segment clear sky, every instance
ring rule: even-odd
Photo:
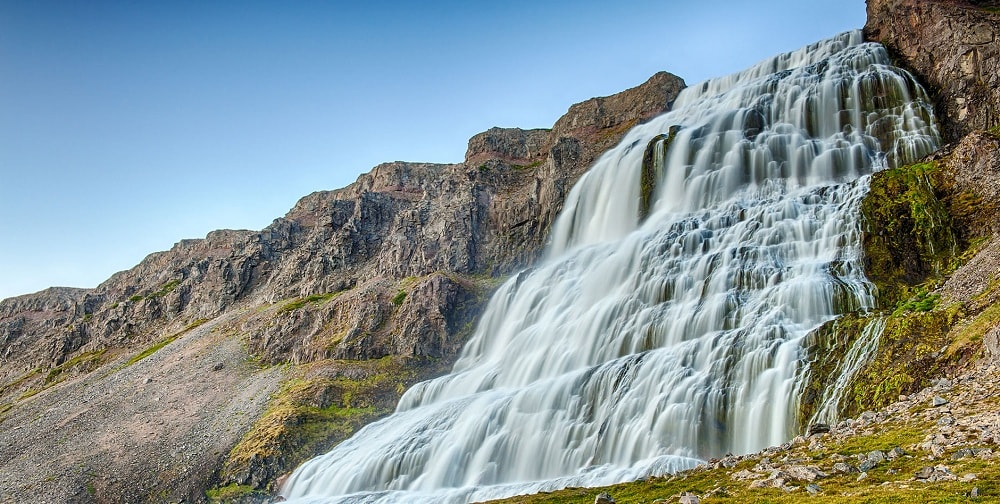
[[[493,126],[548,127],[573,103],[634,87],[659,70],[668,70],[691,83],[736,71],[773,55],[864,25],[864,0],[769,0],[469,1],[402,2],[385,0],[272,2],[180,0],[171,2],[0,0],[0,298],[37,291],[49,286],[94,287],[115,272],[135,266],[146,255],[219,228],[261,229],[290,209],[297,199],[313,191],[343,187],[382,161],[460,162],[470,136]]]

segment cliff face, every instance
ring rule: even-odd
[[[946,140],[954,141],[973,131],[996,127],[1000,120],[1000,3],[988,0],[971,1],[967,0],[938,1],[916,0],[867,0],[868,19],[864,31],[867,39],[882,43],[901,60],[902,65],[914,70],[930,89],[936,100],[936,113],[944,128]]]
[[[300,460],[276,454],[278,445],[302,458],[347,435],[362,421],[388,412],[403,389],[415,380],[447,369],[497,280],[536,260],[568,190],[599,154],[614,145],[630,127],[667,110],[684,85],[680,78],[660,72],[641,85],[618,94],[573,105],[551,130],[492,129],[471,138],[465,162],[454,164],[386,162],[343,189],[311,193],[262,231],[216,230],[203,239],[181,241],[168,251],[151,254],[131,270],[120,272],[93,290],[56,288],[0,302],[0,422],[25,429],[37,443],[32,448],[0,438],[0,460],[11,460],[24,449],[55,460],[58,447],[41,433],[55,428],[51,421],[31,420],[40,411],[69,411],[95,387],[117,390],[130,379],[146,380],[134,370],[148,367],[146,355],[168,359],[183,348],[210,337],[232,342],[259,371],[248,370],[230,351],[209,367],[217,373],[242,372],[209,397],[226,404],[244,388],[274,391],[272,364],[294,364],[280,373],[284,392],[269,406],[262,402],[236,427],[243,439],[222,436],[213,447],[186,454],[200,475],[227,467],[213,477],[191,478],[176,486],[164,480],[132,489],[112,482],[144,478],[143,464],[128,463],[172,451],[165,446],[147,446],[144,454],[110,446],[95,455],[81,453],[43,469],[31,463],[3,463],[1,487],[15,488],[13,496],[39,498],[27,490],[50,473],[67,485],[53,485],[46,498],[65,501],[74,491],[82,501],[153,500],[156,494],[203,501],[206,483],[268,484]],[[316,408],[362,412],[344,422],[323,417],[321,433],[308,439],[266,423],[280,410],[282,425],[317,421]],[[85,427],[94,436],[127,422],[110,407],[103,422],[42,414],[70,431]],[[155,420],[165,405],[149,403],[138,417],[175,431],[205,428],[197,423],[164,424]],[[179,355],[177,378],[168,388],[181,388],[205,370]],[[204,421],[216,421],[210,401],[204,401],[197,415]],[[71,474],[81,466],[94,467],[89,475]],[[141,380],[144,389],[164,390]],[[261,383],[256,377],[266,375],[272,382]]]

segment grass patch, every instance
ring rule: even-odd
[[[20,395],[17,400],[19,401],[22,400],[27,399],[36,395],[41,392],[45,388],[30,388]]]
[[[301,308],[309,304],[315,305],[317,306],[326,302],[335,297],[339,293],[335,292],[329,292],[327,293],[310,295],[293,300],[285,304],[280,308],[278,309],[277,314],[284,314]]]
[[[199,318],[189,324],[184,328],[177,332],[160,340],[128,360],[123,367],[126,367],[136,363],[149,356],[171,343],[187,332],[207,322],[209,319]]]
[[[403,290],[399,290],[395,296],[391,300],[392,304],[399,306],[403,303],[407,295],[407,292]]]
[[[260,493],[251,486],[231,484],[221,487],[211,489],[206,492],[206,496],[210,502],[219,503],[231,501],[243,497]]]
[[[404,388],[422,377],[418,371],[417,362],[400,358],[386,357],[371,361],[327,361],[309,366],[350,370],[348,378],[336,371],[327,376],[298,377],[287,381],[272,398],[265,412],[230,453],[224,465],[222,481],[227,484],[247,484],[251,473],[258,475],[257,481],[270,481],[308,459],[327,450],[332,446],[351,435],[362,426],[391,412]],[[304,375],[309,367],[302,369]]]
[[[100,349],[100,350],[82,353],[65,362],[49,371],[44,381],[46,386],[50,386],[61,380],[61,376],[63,372],[79,365],[89,364],[100,359],[106,353],[107,349]]]
[[[988,331],[1000,324],[1000,304],[994,304],[982,312],[974,318],[963,328],[958,331],[948,348],[946,355],[954,355],[961,353],[962,349],[974,345],[981,343],[983,338]]]
[[[143,300],[145,296],[139,295],[134,295],[129,298],[129,301],[135,303]]]
[[[19,387],[36,375],[42,372],[41,368],[34,368],[16,379],[0,388],[0,395],[2,395],[8,391],[15,389]]]
[[[178,279],[175,279],[168,282],[163,285],[156,291],[148,295],[149,298],[156,298],[163,297],[174,290],[182,281]]]

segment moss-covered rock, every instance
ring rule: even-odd
[[[957,251],[957,243],[948,208],[935,194],[934,179],[941,174],[937,164],[932,162],[912,165],[882,171],[872,175],[870,191],[862,203],[861,210],[865,225],[863,241],[866,275],[877,285],[879,305],[884,308],[891,307],[913,295],[913,288],[931,278],[939,278],[948,268]]]
[[[443,362],[434,360],[392,357],[377,360],[341,362],[319,362],[302,368],[272,399],[265,413],[228,455],[218,479],[220,483],[214,495],[223,495],[226,488],[239,488],[253,490],[272,490],[277,477],[290,471],[303,462],[328,450],[364,425],[390,413],[405,390],[414,383],[446,371]]]
[[[640,185],[640,197],[638,215],[639,222],[644,221],[650,213],[657,182],[661,178],[663,167],[663,162],[676,135],[680,129],[679,125],[674,125],[669,128],[667,133],[661,134],[656,136],[648,142],[643,158]]]

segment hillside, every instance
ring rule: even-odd
[[[169,251],[151,254],[133,269],[119,273],[92,290],[58,288],[0,301],[0,502],[35,500],[58,502],[205,501],[205,492],[218,485],[273,490],[276,478],[391,409],[407,386],[448,370],[495,284],[535,260],[570,187],[600,153],[616,143],[629,128],[668,109],[684,83],[662,71],[634,89],[576,104],[549,130],[493,128],[470,139],[465,162],[446,165],[398,162],[381,164],[346,188],[306,195],[286,214],[261,231],[219,230],[200,240],[182,240]]]

